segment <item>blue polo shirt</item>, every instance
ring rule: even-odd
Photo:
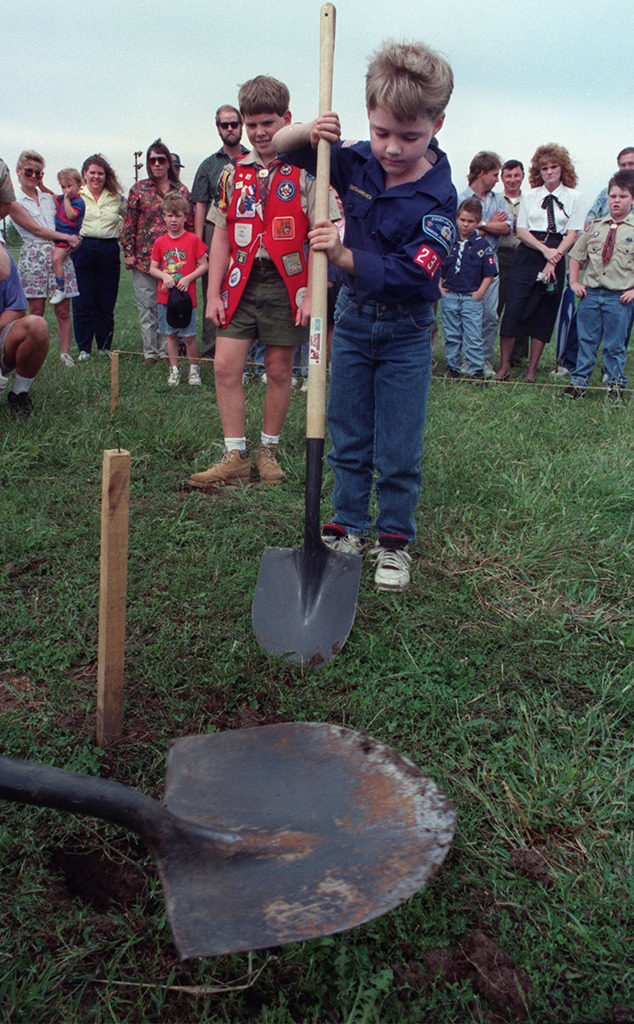
[[[20,279],[17,268],[10,254],[9,255],[11,269],[8,278],[0,282],[0,314],[8,310],[13,310],[22,311],[27,309],[27,300]]]
[[[359,306],[368,301],[408,305],[437,300],[439,296],[438,282],[443,258],[449,253],[455,236],[456,194],[447,157],[433,141],[427,153],[433,166],[420,179],[385,189],[383,168],[373,154],[369,142],[339,143],[331,147],[331,182],[341,197],[345,216],[344,245],[354,253],[355,275],[343,274],[344,282]],[[289,162],[315,173],[317,152],[309,145],[282,157]]]
[[[442,263],[442,275],[444,286],[448,291],[465,294],[476,291],[485,277],[498,277],[498,270],[496,258],[487,241],[474,230],[471,236],[463,242],[459,239],[455,241],[449,254]]]

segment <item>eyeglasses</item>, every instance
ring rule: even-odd
[[[24,168],[23,171],[24,175],[29,178],[34,177],[39,180],[43,178],[44,172],[40,170],[36,170],[31,168]]]
[[[229,129],[236,129],[240,127],[240,121],[222,121],[217,123],[218,127],[225,131]]]
[[[163,156],[149,156],[149,163],[152,164],[162,165],[167,163],[167,157]]]

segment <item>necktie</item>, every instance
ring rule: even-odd
[[[554,205],[555,203],[566,216],[566,212],[563,204],[557,197],[550,193],[543,199],[541,206],[547,211],[547,232],[554,234],[558,233],[554,213]]]
[[[274,159],[265,167],[258,167],[258,184],[260,201],[263,209],[269,194],[271,179],[277,167],[280,166],[282,161],[278,159]]]
[[[616,238],[617,224],[612,223],[602,249],[602,264],[605,268],[610,261],[614,252]]]

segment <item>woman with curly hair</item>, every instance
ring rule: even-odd
[[[120,270],[119,236],[125,210],[125,200],[122,194],[122,187],[114,170],[102,154],[93,154],[84,161],[81,171],[83,183],[79,193],[87,207],[81,231],[82,245],[73,258],[80,294],[73,299],[73,318],[75,338],[79,351],[79,361],[90,358],[93,338],[99,351],[105,354],[110,350],[114,331],[114,311],[118,293]]]
[[[565,281],[565,255],[571,248],[584,225],[584,213],[582,196],[576,189],[577,177],[567,149],[553,143],[538,147],[533,156],[529,171],[530,192],[523,192],[517,222],[517,236],[520,241],[510,273],[506,303],[500,330],[500,364],[496,380],[508,380],[510,375],[510,360],[517,335],[528,334],[531,339],[529,359],[525,380],[529,384],[535,382],[538,364],[545,346],[552,334]]]
[[[148,148],[146,158],[147,178],[132,186],[128,195],[126,215],[121,235],[121,243],[125,267],[130,270],[140,322],[146,366],[160,360],[169,363],[164,337],[160,337],[158,333],[157,290],[155,279],[150,275],[151,254],[154,244],[167,230],[161,211],[163,202],[167,195],[178,195],[190,201],[190,193],[186,186],[179,182],[170,149],[158,138]],[[185,223],[185,230],[193,231],[193,219],[190,213]]]

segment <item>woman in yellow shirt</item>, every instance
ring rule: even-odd
[[[100,153],[87,157],[82,166],[83,183],[79,193],[86,203],[86,211],[81,231],[82,245],[73,257],[80,294],[73,301],[73,318],[75,338],[79,351],[79,362],[90,358],[93,338],[100,353],[106,354],[110,349],[114,331],[114,311],[117,298],[120,274],[120,261],[119,236],[125,212],[125,202],[117,176],[110,164]]]

